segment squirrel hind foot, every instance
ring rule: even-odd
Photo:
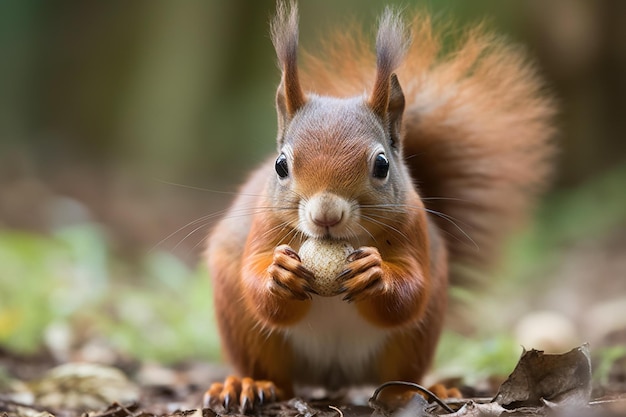
[[[246,377],[242,378],[235,376],[228,376],[223,383],[221,382],[213,383],[206,391],[203,396],[202,405],[203,408],[208,408],[219,414],[237,412],[241,414],[249,413],[261,405],[278,401],[284,399],[284,392],[280,389],[271,381],[260,380],[256,380]]]
[[[464,398],[459,389],[454,387],[451,388],[439,383],[432,385],[427,389],[420,385],[401,381],[389,381],[377,389],[374,395],[370,400],[371,406],[385,410],[386,414],[395,414],[397,410],[406,409],[410,409],[410,403],[416,401],[421,402],[425,405],[435,403],[439,404],[442,408],[451,413],[454,411],[446,404],[446,400]]]

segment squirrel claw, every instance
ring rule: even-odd
[[[353,272],[351,268],[350,270],[349,268],[344,270],[337,276],[337,280],[345,280]]]
[[[301,258],[300,258],[299,254],[290,247],[287,245],[280,245],[280,246],[276,248],[281,251],[288,256],[299,262],[301,262]]]
[[[355,249],[347,258],[348,263],[349,262],[354,262],[354,261],[362,258],[367,255],[366,251],[362,248]]]
[[[203,396],[202,407],[211,409],[219,414],[237,412],[244,414],[251,412],[257,407],[263,404],[274,402],[280,397],[280,392],[272,381],[258,381],[251,378],[241,378],[233,376],[229,376],[223,383],[213,383]]]

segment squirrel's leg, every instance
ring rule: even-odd
[[[277,285],[269,275],[268,270],[271,264],[275,268],[293,265],[285,260],[286,250],[270,250],[267,256],[256,255],[252,258],[234,254],[228,246],[214,245],[211,259],[214,285],[214,302],[224,351],[237,373],[246,377],[228,377],[225,381],[212,384],[204,395],[203,405],[219,413],[225,411],[248,411],[263,403],[289,398],[293,394],[292,381],[292,358],[291,345],[285,340],[275,317],[269,315],[261,316],[253,303],[257,302],[262,312],[271,308],[269,304],[285,310],[277,313],[279,317],[289,317],[289,313],[298,314],[293,308],[304,309],[309,303],[305,301],[299,301],[288,291],[271,291]],[[253,299],[249,298],[251,294],[242,287],[254,279],[259,279],[259,287],[263,287],[261,280],[268,286],[264,291],[258,287]],[[242,262],[247,259],[247,268],[243,268]],[[243,270],[253,275],[244,276]]]
[[[395,262],[391,260],[384,261],[378,249],[374,247],[361,247],[351,254],[348,258],[349,263],[340,276],[343,281],[341,290],[345,301],[354,302],[361,315],[373,324],[383,327],[394,327],[420,320],[425,310],[425,305],[430,295],[429,277],[425,276],[426,271],[420,264],[413,259],[404,258],[400,261]]]
[[[447,268],[439,268],[432,273],[432,279],[440,285],[431,285],[426,312],[419,321],[407,327],[404,331],[395,333],[388,341],[375,360],[378,364],[377,373],[379,382],[396,381],[405,381],[419,383],[429,368],[433,359],[443,324],[446,310],[446,286],[440,284],[446,281]],[[414,395],[419,394],[427,398],[428,396],[409,386],[401,385],[388,387],[384,392],[386,396],[378,398],[389,405],[396,404],[406,404]],[[428,387],[431,392],[440,399],[455,398],[462,398],[461,392],[456,388],[451,388],[441,384],[436,384]]]
[[[243,414],[252,410],[262,404],[288,398],[293,395],[292,382],[292,354],[291,347],[280,331],[268,329],[261,326],[251,312],[243,307],[241,302],[234,303],[221,298],[216,303],[224,351],[239,376],[230,376],[222,382],[213,383],[205,393],[202,406],[212,409],[218,413],[239,411]],[[229,291],[220,291],[221,295],[229,296]]]

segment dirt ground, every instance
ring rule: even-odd
[[[202,394],[210,382],[223,379],[229,372],[225,366],[203,363],[187,363],[171,367],[133,361],[121,362],[114,367],[71,363],[58,366],[50,356],[45,354],[26,357],[0,351],[0,366],[5,372],[0,378],[0,416],[5,417],[138,417],[193,416],[212,417],[224,413],[224,409],[210,410],[201,408]],[[545,355],[539,351],[526,352],[509,378],[498,387],[492,386],[493,392],[479,391],[472,387],[462,387],[463,397],[450,400],[449,411],[422,399],[406,401],[405,395],[399,403],[393,394],[374,393],[373,388],[347,391],[342,396],[309,400],[298,398],[259,407],[249,414],[260,416],[378,416],[400,415],[401,410],[410,411],[407,415],[426,416],[452,415],[456,416],[497,415],[490,413],[517,412],[510,415],[550,415],[551,411],[574,405],[580,416],[611,416],[626,415],[626,355],[614,360],[611,384],[602,386],[591,379],[591,361],[588,347],[584,345],[563,355]],[[320,393],[310,392],[311,398]]]

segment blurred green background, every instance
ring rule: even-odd
[[[224,208],[250,169],[274,149],[275,122],[274,95],[279,76],[268,32],[268,21],[275,7],[271,0],[135,1],[6,0],[0,3],[0,346],[20,352],[36,352],[46,345],[60,359],[90,358],[88,347],[104,345],[140,358],[175,361],[187,358],[216,359],[220,347],[212,320],[210,286],[200,259],[205,235],[215,219],[210,215]],[[524,44],[560,104],[557,171],[552,189],[543,202],[534,225],[518,235],[488,288],[475,292],[456,291],[455,297],[464,298],[475,319],[451,326],[457,331],[446,336],[441,367],[463,353],[472,359],[476,349],[500,362],[494,351],[517,357],[520,343],[512,330],[529,311],[550,310],[573,326],[576,341],[598,338],[591,330],[598,321],[620,327],[611,321],[623,311],[626,283],[626,2],[573,0],[506,2],[494,0],[401,1],[384,2],[428,9],[440,20],[454,19],[460,25],[481,21],[513,42]],[[302,0],[301,5],[301,45],[312,52],[327,30],[351,18],[372,27],[384,3],[374,0]]]

